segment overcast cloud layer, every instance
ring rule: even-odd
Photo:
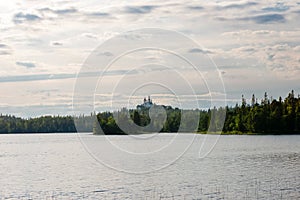
[[[126,31],[152,27],[176,31],[184,34],[200,44],[201,48],[197,47],[181,50],[192,56],[203,55],[209,56],[218,67],[225,86],[228,103],[232,105],[240,101],[242,93],[249,99],[254,92],[260,99],[265,90],[275,98],[286,95],[293,88],[298,95],[300,91],[300,29],[299,25],[300,13],[300,1],[277,1],[273,0],[261,1],[184,1],[124,1],[88,0],[84,1],[50,0],[40,1],[36,0],[18,1],[12,1],[0,2],[0,113],[7,113],[19,116],[36,116],[48,114],[72,114],[72,102],[73,90],[77,74],[90,53],[105,41]],[[159,72],[162,80],[167,74],[172,81],[172,73],[168,73],[166,68],[156,65],[141,67],[137,70],[133,71],[125,67],[134,65],[129,59],[125,58],[122,63],[104,74],[102,89],[95,91],[95,95],[101,99],[95,106],[96,111],[110,110],[111,91],[109,87],[113,82],[121,79],[126,74],[128,84],[121,84],[119,90],[124,91],[130,86],[129,82],[133,80],[138,82],[140,71],[150,73]],[[179,88],[177,94],[172,96],[169,92],[157,89],[156,93],[147,89],[141,90],[132,96],[132,106],[142,102],[143,95],[150,93],[156,103],[178,106],[175,96],[179,95],[188,102],[193,94],[186,94],[184,89],[180,90],[180,83],[174,82],[174,87]],[[207,90],[203,81],[178,64],[176,71],[188,77],[193,87],[200,88],[196,92],[201,107],[209,107],[209,101],[213,96],[224,95]],[[130,93],[117,92],[115,96],[120,100],[118,104],[114,104],[116,109],[127,103]],[[150,52],[144,55],[149,62],[155,62],[162,58],[159,52]],[[114,52],[105,51],[99,52],[99,56],[114,57]],[[170,58],[166,65],[172,68],[176,63]],[[204,69],[200,72],[205,76],[210,69]],[[92,77],[94,73],[86,73],[84,77]]]

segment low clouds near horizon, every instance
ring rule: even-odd
[[[20,66],[22,66],[28,68],[35,68],[36,67],[35,63],[28,61],[23,62],[25,61],[20,62],[22,61],[17,61],[16,64]]]

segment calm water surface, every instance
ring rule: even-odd
[[[300,199],[300,136],[221,136],[211,152],[203,158],[199,158],[199,149],[206,136],[189,134],[178,136],[173,146],[169,144],[174,135],[170,134],[162,134],[154,136],[150,139],[139,139],[126,136],[95,136],[88,134],[82,134],[80,140],[76,134],[28,134],[26,135],[0,135],[0,199]],[[115,152],[108,144],[115,147],[119,150],[129,152],[127,156]],[[160,147],[170,147],[168,151],[154,151]],[[193,142],[189,149],[179,158],[191,140]],[[205,143],[214,142],[217,136],[207,136],[210,140]],[[158,170],[161,166],[166,166],[162,169]]]

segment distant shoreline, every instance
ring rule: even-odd
[[[233,132],[219,133],[209,132],[211,133],[204,132],[190,133],[170,132],[161,132],[158,134],[188,134],[207,135],[220,135],[224,136],[229,135],[233,135],[240,136],[247,135],[252,136],[250,135],[257,136],[265,136],[270,135],[274,136],[289,135],[300,135],[300,132],[290,133],[249,133]],[[121,134],[117,133],[115,134],[109,133],[111,134],[95,134],[92,132],[49,132],[38,132],[36,133],[0,133],[0,135],[46,135],[65,134],[71,134],[69,135],[78,134],[88,134],[98,136],[121,136],[132,135],[130,134]]]
[[[242,104],[231,107],[226,106],[217,108],[215,107],[207,110],[189,109],[184,110],[164,105],[157,105],[151,101],[150,96],[148,100],[144,99],[144,104],[138,105],[136,109],[131,109],[123,108],[120,110],[112,112],[94,112],[89,115],[71,116],[43,116],[35,118],[29,118],[25,119],[11,115],[4,115],[0,114],[0,134],[13,134],[18,133],[22,134],[35,133],[67,133],[86,132],[92,132],[96,135],[105,133],[105,135],[125,135],[128,133],[156,132],[157,131],[169,133],[186,132],[196,132],[206,134],[239,135],[291,135],[300,134],[300,94],[297,98],[292,90],[286,98],[273,99],[268,98],[268,94],[266,92],[260,104],[253,93],[251,102],[247,103],[245,98],[242,94]],[[165,113],[156,113],[154,118],[151,118],[151,109],[157,107],[158,110],[163,108]]]
[[[292,133],[291,132],[287,133],[278,133],[274,132],[268,133],[253,133],[249,132],[245,133],[241,132],[234,131],[230,132],[225,132],[219,133],[221,132],[216,133],[210,132],[211,133],[203,132],[199,132],[195,134],[210,135],[300,135],[300,132],[296,132]]]

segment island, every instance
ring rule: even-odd
[[[246,98],[242,95],[241,103],[229,108],[230,106],[200,110],[198,109],[183,110],[179,108],[174,108],[170,106],[160,105],[165,109],[167,116],[162,128],[158,132],[178,132],[180,126],[190,126],[182,122],[181,117],[181,112],[200,113],[199,118],[198,127],[195,133],[200,133],[205,134],[209,133],[226,134],[300,134],[300,95],[295,96],[293,89],[283,100],[280,96],[278,99],[269,98],[266,91],[260,103],[253,93],[251,102],[246,102]],[[155,105],[149,95],[148,99],[144,98],[143,103],[139,105],[134,109],[123,108],[117,111],[108,111],[96,113],[92,113],[87,116],[83,115],[79,116],[44,116],[33,118],[22,118],[9,115],[0,115],[0,133],[34,133],[77,132],[75,123],[80,123],[81,128],[80,132],[93,132],[95,135],[100,133],[109,135],[116,134],[129,134],[121,129],[117,124],[114,116],[122,116],[122,112],[130,116],[124,119],[129,124],[134,124],[142,127],[146,126],[151,122],[149,114],[149,110]],[[207,131],[212,118],[212,113],[216,113],[221,112],[226,114],[224,123],[218,125],[218,119],[214,119],[216,126],[222,126],[220,133]]]

